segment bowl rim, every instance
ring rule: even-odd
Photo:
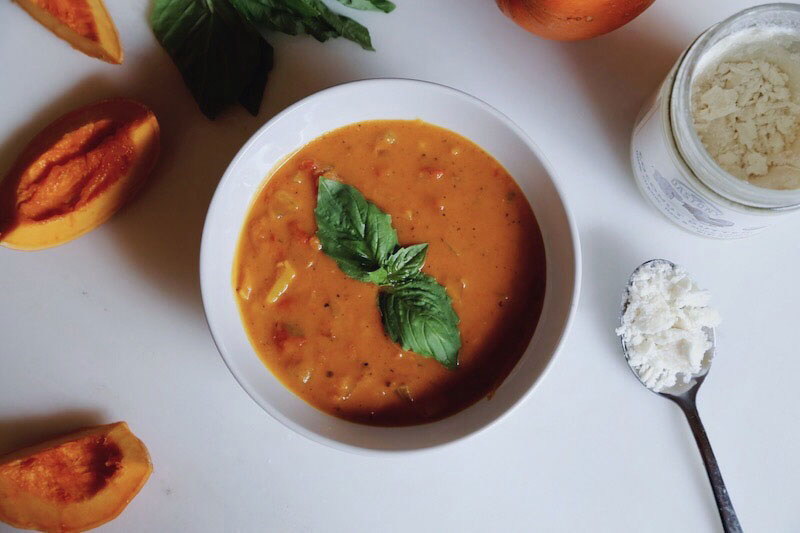
[[[380,456],[396,456],[400,454],[418,454],[450,446],[482,433],[504,420],[526,400],[549,373],[557,356],[562,350],[577,313],[582,283],[582,258],[580,240],[574,213],[567,200],[553,166],[536,143],[511,118],[483,100],[466,92],[441,83],[411,78],[393,77],[382,77],[343,82],[313,93],[295,102],[273,116],[258,128],[240,148],[227,166],[215,189],[204,219],[199,256],[199,281],[204,318],[216,349],[228,370],[240,386],[259,407],[282,425],[309,440],[333,449],[361,455]],[[208,297],[204,289],[204,266],[210,230],[210,216],[220,198],[223,184],[232,179],[233,169],[261,136],[263,132],[285,116],[312,100],[334,93],[346,91],[352,86],[383,84],[388,82],[393,83],[399,82],[431,87],[470,101],[490,113],[522,140],[536,156],[550,179],[552,186],[562,205],[572,243],[574,262],[572,269],[573,284],[567,316],[557,337],[550,357],[529,387],[521,394],[500,414],[475,430],[448,440],[417,448],[395,449],[383,449],[360,446],[337,440],[307,429],[277,410],[267,401],[262,399],[234,370],[218,340],[219,333],[215,331],[208,314]],[[435,421],[420,426],[430,425],[439,422]]]

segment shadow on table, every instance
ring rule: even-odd
[[[53,414],[27,417],[0,419],[0,455],[50,439],[85,427],[103,424],[104,420],[99,411],[93,410],[64,410]]]
[[[627,371],[627,364],[624,359],[620,343],[614,332],[619,325],[623,291],[626,283],[634,268],[649,258],[640,256],[628,243],[625,239],[610,229],[599,227],[592,227],[587,229],[582,237],[582,247],[584,264],[593,266],[584,270],[581,300],[584,306],[595,314],[592,323],[597,330],[598,339],[603,339],[611,353],[618,355],[618,362],[623,371]]]
[[[631,134],[636,117],[647,98],[655,92],[685,47],[689,44],[669,32],[670,25],[660,18],[647,19],[646,14],[627,26],[606,35],[590,40],[565,44],[559,50],[568,57],[579,78],[583,81],[582,94],[576,101],[585,102],[587,116],[591,115],[600,125],[599,131],[606,137],[603,142],[610,143],[623,168],[630,168],[629,146]],[[625,176],[633,187],[631,173]]]
[[[199,286],[199,253],[202,229],[207,209],[218,182],[233,157],[252,134],[271,117],[288,105],[318,90],[354,77],[344,64],[336,79],[315,77],[315,71],[332,60],[322,52],[284,62],[280,48],[276,53],[276,65],[266,89],[261,111],[257,117],[252,117],[239,107],[229,109],[214,121],[207,120],[200,112],[168,57],[159,50],[155,56],[138,62],[132,79],[139,80],[143,100],[153,107],[159,119],[162,130],[162,149],[160,159],[149,187],[144,190],[140,198],[109,224],[121,246],[139,270],[170,300],[195,312],[198,318],[203,317]],[[264,167],[264,177],[270,169]]]

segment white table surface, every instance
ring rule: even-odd
[[[125,46],[125,65],[110,66],[71,50],[10,2],[0,2],[0,167],[4,170],[34,133],[66,110],[104,97],[130,96],[151,104],[163,125],[163,154],[151,187],[131,206],[97,230],[65,246],[33,254],[0,249],[0,451],[82,425],[125,420],[148,445],[156,468],[149,482],[124,513],[103,531],[400,531],[560,531],[659,532],[720,530],[714,501],[692,436],[677,407],[643,390],[627,368],[613,333],[622,287],[630,271],[643,260],[662,256],[686,265],[712,294],[724,318],[718,356],[700,397],[700,408],[743,527],[756,532],[800,532],[797,498],[800,484],[798,353],[800,218],[786,220],[759,236],[740,241],[711,241],[689,235],[662,218],[636,191],[628,159],[629,135],[642,101],[659,84],[681,50],[704,28],[755,2],[744,0],[661,0],[626,28],[592,41],[569,44],[544,41],[522,31],[499,13],[492,0],[402,0],[392,15],[350,13],[370,27],[377,53],[367,53],[343,39],[322,45],[309,38],[274,37],[276,62],[258,118],[237,109],[210,123],[200,114],[169,58],[156,43],[146,22],[147,1],[107,0]],[[234,381],[214,347],[202,313],[197,268],[201,229],[209,199],[227,163],[252,132],[282,108],[313,92],[351,79],[396,76],[436,81],[467,91],[506,112],[532,136],[553,164],[578,222],[582,242],[584,282],[579,310],[568,339],[551,370],[528,401],[492,429],[451,447],[410,456],[364,457],[335,451],[296,435],[263,412]]]

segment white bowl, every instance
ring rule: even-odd
[[[340,449],[357,452],[418,450],[450,443],[482,430],[501,418],[528,395],[558,351],[577,306],[580,275],[580,253],[577,230],[554,179],[551,168],[532,141],[512,121],[482,101],[452,88],[427,82],[399,79],[377,79],[348,83],[319,92],[287,108],[262,127],[237,154],[223,176],[210,205],[203,233],[200,260],[201,290],[208,324],[217,346],[231,372],[251,397],[265,410],[288,427],[313,440]],[[543,234],[547,264],[546,294],[540,322],[524,355],[490,400],[483,400],[453,416],[430,424],[397,428],[371,427],[338,419],[312,407],[282,385],[254,352],[241,321],[232,284],[232,265],[240,232],[252,200],[270,171],[278,162],[324,132],[358,121],[374,119],[418,119],[450,129],[469,138],[494,156],[517,181],[533,208]]]

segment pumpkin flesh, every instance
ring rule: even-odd
[[[123,421],[118,423],[90,428],[0,457],[0,520],[20,528],[63,532],[82,531],[93,528],[114,518],[126,507],[148,479],[152,468],[146,447],[129,429]]]
[[[66,41],[76,49],[88,55],[113,64],[120,64],[123,59],[123,52],[115,25],[101,0],[16,0],[18,4],[35,19],[59,37]]]
[[[55,246],[73,239],[95,228],[107,220],[139,190],[155,164],[159,148],[159,126],[154,114],[146,106],[131,100],[118,99],[98,102],[69,113],[46,128],[28,145],[0,186],[0,244],[14,249],[33,250]]]

